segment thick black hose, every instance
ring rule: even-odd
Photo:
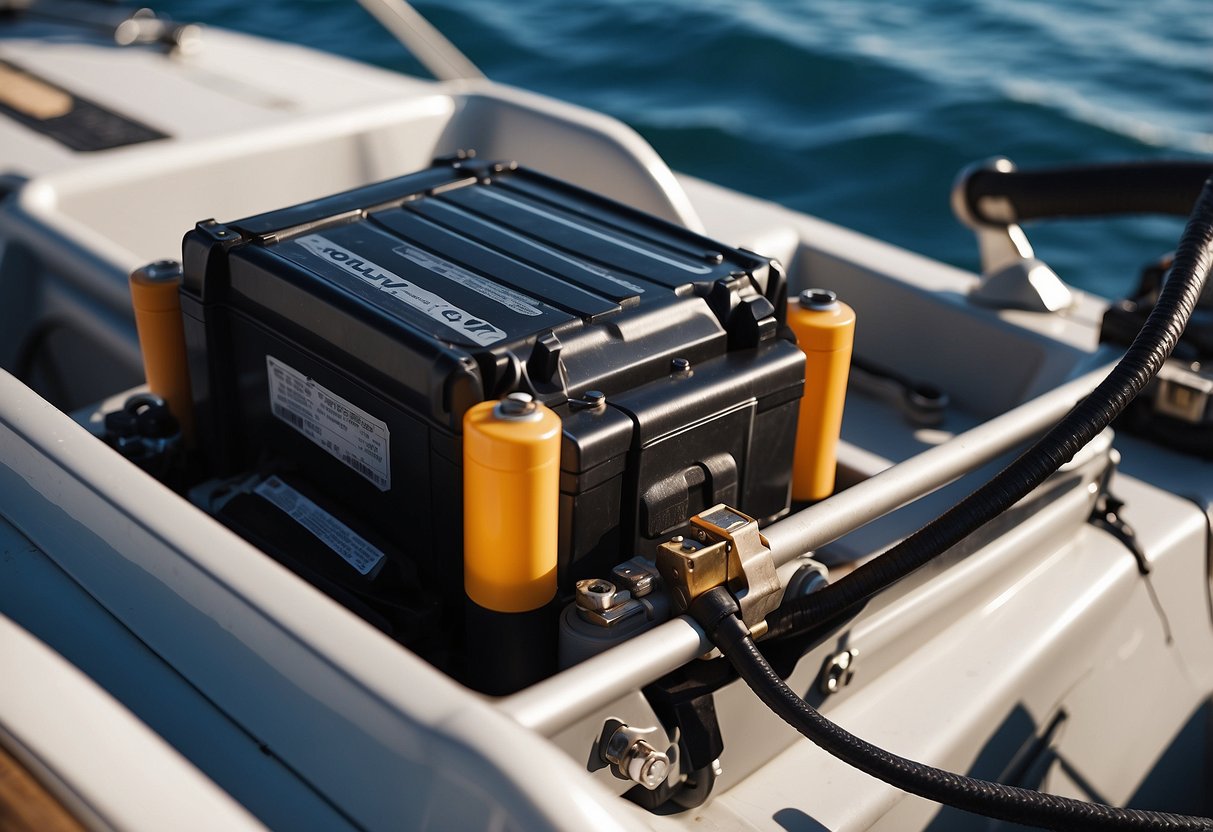
[[[789,602],[768,618],[772,638],[797,633],[853,608],[935,558],[1029,494],[1103,430],[1151,380],[1173,350],[1190,317],[1213,261],[1213,178],[1204,184],[1177,249],[1170,277],[1165,283],[1156,305],[1123,357],[1094,391],[1085,398],[1038,441],[981,488],[892,548],[817,592]]]
[[[697,598],[689,610],[740,676],[768,707],[813,743],[835,757],[864,772],[909,793],[984,816],[1027,825],[1062,830],[1213,830],[1213,819],[1107,806],[982,780],[942,770],[898,756],[862,740],[828,720],[795,693],[769,665],[737,615],[737,604],[724,588],[717,588]]]
[[[1049,218],[1110,216],[1128,214],[1160,214],[1186,216],[1197,198],[1203,182],[1213,173],[1213,163],[1191,161],[1151,161],[1027,171],[1003,171],[986,168],[973,171],[965,180],[963,191],[969,212],[978,221],[995,225]],[[992,198],[1009,204],[1012,216],[987,216],[983,201]]]

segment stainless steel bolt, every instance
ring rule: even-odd
[[[651,790],[657,788],[666,778],[669,772],[670,764],[668,756],[663,752],[659,751],[644,740],[637,740],[629,750],[626,768],[628,778]]]
[[[656,748],[641,735],[656,734],[656,729],[636,729],[613,719],[607,721],[600,747],[603,761],[610,764],[616,776],[639,784],[650,790],[655,789],[665,781],[671,770],[671,762],[668,754]]]

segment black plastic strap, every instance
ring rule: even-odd
[[[1148,162],[1004,172],[991,169],[981,169],[970,173],[964,184],[964,195],[970,213],[978,221],[995,225],[1046,218],[1110,216],[1128,214],[1157,214],[1186,216],[1190,213],[1204,183],[1213,173],[1213,163],[1185,161]],[[998,215],[983,210],[983,197],[1006,200],[1013,216]]]

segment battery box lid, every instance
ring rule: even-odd
[[[544,175],[509,164],[452,157],[418,173],[224,225],[203,222],[185,238],[185,292],[204,309],[216,307],[251,318],[359,375],[384,395],[456,433],[464,411],[474,403],[516,389],[527,389],[549,404],[560,405],[593,389],[612,395],[667,375],[671,360],[701,361],[775,337],[786,287],[777,264]]]

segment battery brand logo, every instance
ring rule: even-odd
[[[311,254],[376,288],[479,345],[488,346],[503,340],[508,334],[491,323],[479,318],[449,302],[440,296],[405,279],[378,264],[339,245],[319,234],[309,234],[297,238],[293,241]]]

